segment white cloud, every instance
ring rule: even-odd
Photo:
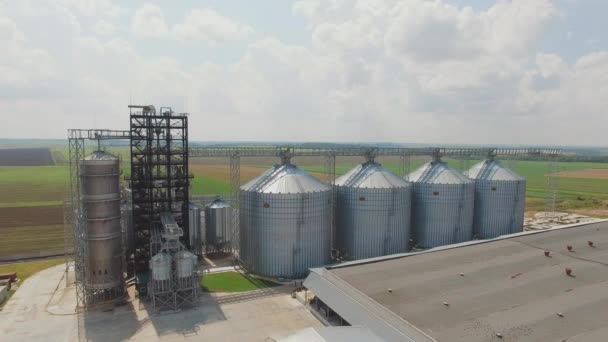
[[[179,55],[164,57],[140,53],[135,43],[115,32],[111,39],[88,36],[65,8],[41,13],[29,22],[24,13],[10,12],[0,20],[0,39],[8,52],[0,55],[0,111],[30,114],[40,108],[72,127],[126,128],[126,105],[129,101],[167,105],[191,112],[191,138],[204,140],[401,141],[448,143],[559,143],[600,144],[608,119],[604,114],[604,99],[608,97],[608,52],[589,53],[570,63],[557,54],[543,52],[537,43],[549,25],[559,17],[558,10],[549,0],[501,1],[483,10],[454,6],[442,1],[398,0],[311,0],[295,3],[293,12],[303,17],[310,36],[311,46],[288,44],[271,37],[257,38],[243,46],[245,52],[232,64],[213,64],[200,55],[200,65],[183,65]],[[160,7],[149,4],[138,8],[131,22],[133,35],[152,37],[177,38],[214,44],[253,36],[250,29],[214,12],[193,9],[184,21],[169,28]],[[30,127],[42,135],[64,136],[66,125]],[[0,136],[15,136],[15,132],[2,127],[20,127],[17,121],[0,126]],[[195,44],[184,44],[184,54],[196,53]],[[116,20],[96,19],[98,28]],[[50,36],[59,44],[43,45]],[[24,126],[22,135],[35,135]],[[49,32],[41,32],[40,25],[47,27]]]
[[[58,2],[68,7],[72,7],[76,9],[79,13],[85,16],[98,17],[116,17],[122,15],[128,11],[124,8],[115,4],[109,0],[58,0]]]
[[[144,4],[135,11],[131,23],[131,32],[137,36],[155,38],[164,37],[170,32],[165,21],[161,8],[152,4]]]
[[[116,31],[115,25],[110,22],[106,21],[102,19],[102,20],[97,21],[95,25],[93,27],[93,31],[99,35],[103,36],[110,35],[114,34]]]
[[[174,26],[173,31],[176,38],[183,41],[190,40],[200,40],[212,44],[241,39],[251,34],[253,30],[251,27],[241,24],[231,19],[221,15],[211,9],[194,9],[188,15],[183,22]]]

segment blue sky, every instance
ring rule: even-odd
[[[128,125],[126,105],[131,102],[171,106],[191,113],[191,136],[198,140],[222,140],[375,141],[432,143],[549,144],[606,145],[603,128],[608,125],[604,109],[608,91],[608,25],[604,17],[608,10],[608,2],[597,0],[519,0],[481,1],[369,0],[151,1],[71,0],[27,0],[19,1],[0,1],[0,41],[6,49],[0,59],[0,109],[5,117],[0,128],[0,137],[62,138],[71,127],[124,128]]]

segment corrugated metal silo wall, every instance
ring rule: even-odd
[[[525,203],[526,180],[514,181],[506,181],[476,180],[475,201],[474,230],[474,234],[481,238],[494,238],[502,235],[515,233],[523,231],[523,227]]]
[[[413,183],[412,229],[416,245],[421,248],[430,248],[472,240],[472,232],[474,208],[474,199],[475,187],[473,182],[466,184],[437,184]]]
[[[231,224],[231,207],[215,208],[205,207],[206,242],[211,245],[220,244],[227,244],[231,242],[230,230]]]
[[[272,277],[297,278],[307,275],[309,268],[322,266],[330,263],[330,240],[331,228],[330,201],[331,191],[311,193],[287,194],[271,194],[241,191],[240,230],[240,257],[245,266],[251,272]]]
[[[364,188],[337,186],[337,207],[336,218],[338,247],[346,254],[354,259],[360,259],[392,254],[405,252],[409,250],[411,207],[411,187],[397,188],[369,189]]]
[[[202,246],[204,238],[201,234],[201,210],[199,206],[191,203],[189,207],[189,228],[191,251],[198,255],[202,254]]]

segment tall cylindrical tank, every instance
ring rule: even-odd
[[[118,158],[105,152],[97,151],[85,157],[80,165],[81,193],[82,205],[86,225],[87,263],[85,273],[85,286],[94,289],[108,289],[120,285],[123,280],[123,258],[119,180],[120,169]]]
[[[175,257],[177,278],[183,278],[192,276],[194,269],[196,265],[197,257],[193,254],[187,251],[179,251]]]
[[[336,215],[337,246],[346,256],[355,259],[360,259],[405,252],[409,249],[411,205],[411,184],[397,176],[371,159],[364,163],[359,165],[336,180],[337,192]]]
[[[475,181],[475,207],[473,231],[477,237],[485,239],[523,231],[525,200],[526,180],[522,177],[501,164],[498,160],[492,158],[474,165],[468,172],[469,177]]]
[[[150,268],[152,272],[152,279],[156,281],[166,281],[171,279],[171,273],[172,269],[171,267],[172,259],[170,254],[166,253],[158,253],[151,258],[150,263]]]
[[[230,205],[218,198],[217,198],[205,207],[205,217],[206,239],[206,244],[213,246],[217,249],[221,249],[232,241],[230,236],[231,230],[231,211]]]
[[[474,201],[474,182],[460,172],[449,167],[446,163],[435,157],[433,161],[427,163],[408,175],[408,179],[413,183],[412,229],[415,244],[421,248],[429,248],[472,240],[472,232]]]
[[[296,278],[306,275],[309,268],[321,266],[330,262],[331,212],[330,204],[331,188],[295,166],[285,159],[282,164],[276,165],[263,174],[241,187],[240,196],[240,256],[244,265],[252,272],[273,277]]]
[[[201,211],[199,206],[193,203],[189,203],[189,239],[192,251],[196,254],[202,254],[202,245],[203,239],[201,233],[202,228],[201,225]]]

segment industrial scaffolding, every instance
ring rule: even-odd
[[[189,248],[189,230],[188,209],[190,177],[188,170],[188,115],[183,113],[178,114],[168,107],[163,107],[157,112],[154,106],[130,106],[130,131],[131,173],[129,180],[132,193],[134,246],[134,270],[136,275],[148,272],[148,261],[152,256],[150,243],[153,230],[161,227],[160,212],[171,212],[176,222],[184,231],[182,238],[185,246]]]
[[[158,312],[177,311],[188,306],[194,306],[200,293],[200,283],[202,276],[202,272],[194,270],[194,266],[192,266],[193,272],[187,276],[180,275],[178,271],[178,263],[182,261],[179,258],[181,254],[188,251],[180,241],[184,233],[182,229],[177,225],[171,212],[164,212],[160,214],[161,218],[162,229],[157,228],[153,230],[150,244],[153,249],[154,255],[163,254],[170,257],[171,262],[170,271],[170,276],[168,279],[158,280],[152,276],[147,284],[149,297],[151,298],[154,309]]]

